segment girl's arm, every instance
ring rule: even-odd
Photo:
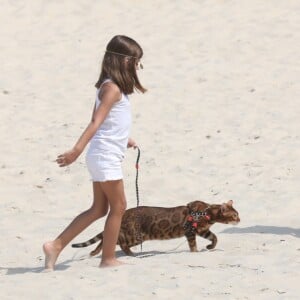
[[[121,99],[121,93],[118,87],[113,83],[109,82],[109,83],[104,84],[102,88],[100,98],[101,96],[101,101],[99,106],[94,112],[92,118],[90,122],[72,149],[58,156],[56,160],[60,167],[66,166],[72,163],[77,159],[96,132],[105,119],[114,104]]]

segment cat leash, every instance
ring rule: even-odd
[[[138,242],[139,240],[141,247],[141,253],[142,251],[142,245],[143,239],[142,241],[141,226],[141,215],[139,209],[140,204],[139,191],[138,181],[139,171],[139,166],[140,154],[141,152],[139,147],[135,147],[138,151],[135,167],[136,169],[136,178],[135,182],[136,192],[137,208],[136,221],[136,232],[137,230],[136,237]]]
[[[135,226],[136,232],[136,239],[140,244],[141,250],[141,254],[143,251],[142,246],[143,240],[142,236],[141,223],[141,212],[139,208],[140,204],[139,191],[138,181],[139,169],[140,151],[139,147],[135,147],[138,151],[135,167],[136,169],[136,178],[135,182],[136,190],[137,207],[136,218],[136,228]],[[139,254],[138,258],[142,258],[148,256],[152,256],[150,255],[145,254],[143,255],[144,254],[140,255]]]
[[[138,151],[135,167],[136,169],[136,179],[135,181],[136,191],[137,207],[139,207],[139,191],[138,182],[139,168],[140,152],[140,151],[139,147],[136,147],[136,148]]]
[[[142,241],[141,224],[141,214],[139,208],[140,204],[139,191],[138,181],[139,171],[139,165],[140,155],[141,151],[140,151],[139,147],[135,147],[138,151],[135,167],[136,169],[136,177],[135,181],[136,193],[137,206],[136,204],[137,209],[136,218],[136,239],[139,243],[140,241],[141,249],[141,253],[143,252],[142,247],[143,239]],[[186,242],[184,240],[183,243],[182,243],[173,250],[176,250],[181,246],[181,245]],[[148,256],[149,255],[143,255],[141,256],[138,257],[141,258]]]

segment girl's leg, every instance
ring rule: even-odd
[[[122,217],[126,208],[126,201],[124,189],[123,180],[117,180],[113,181],[102,182],[101,185],[102,189],[109,202],[110,209],[105,225],[103,236],[103,240],[102,259],[100,265],[101,267],[116,266],[122,263],[116,259],[115,254],[115,250],[117,242],[122,219]]]
[[[99,182],[93,182],[93,186],[94,198],[91,208],[85,211],[76,217],[69,225],[55,240],[48,242],[43,245],[43,249],[45,254],[45,269],[53,269],[56,261],[60,253],[69,242],[93,222],[101,217],[106,216],[108,209],[108,201],[105,195]]]

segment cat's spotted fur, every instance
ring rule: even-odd
[[[137,208],[133,208],[126,210],[123,216],[117,244],[118,244],[127,255],[133,255],[130,248],[143,242],[149,240],[166,240],[186,236],[189,246],[191,252],[197,251],[196,238],[196,234],[212,242],[206,248],[211,249],[215,248],[217,241],[216,235],[210,231],[210,227],[215,223],[233,224],[237,224],[240,220],[238,213],[232,206],[232,199],[226,203],[220,204],[213,204],[211,205],[201,201],[195,201],[190,203],[185,206],[169,207],[171,208],[141,206]],[[91,252],[91,255],[96,255],[102,250],[103,238],[103,231],[93,238],[83,243],[73,244],[72,247],[85,247],[95,243],[101,241],[94,251]]]

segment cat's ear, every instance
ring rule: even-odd
[[[232,207],[233,202],[234,201],[230,200],[226,203],[223,203],[221,206],[221,211],[222,213],[226,212],[229,208],[230,207]]]
[[[228,206],[232,206],[233,204],[233,200],[229,200],[227,203]]]

